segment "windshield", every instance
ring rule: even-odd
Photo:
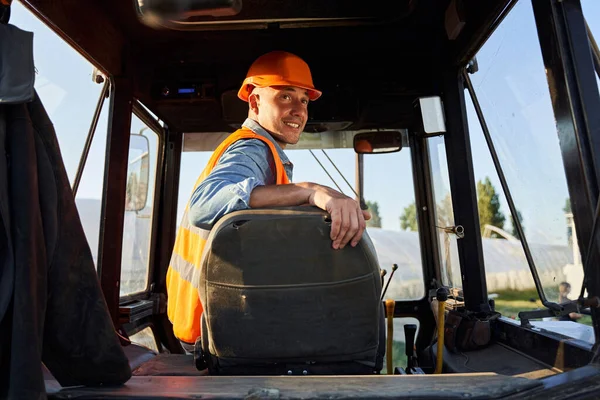
[[[364,197],[374,218],[368,222],[367,231],[375,247],[380,267],[386,270],[386,284],[392,273],[393,264],[399,265],[389,284],[385,297],[398,301],[407,300],[417,300],[425,297],[425,288],[415,204],[415,194],[410,147],[406,145],[400,152],[385,154],[364,154]],[[340,187],[342,192],[351,197],[356,197],[345,180],[355,189],[356,175],[356,154],[352,148],[332,149],[315,149],[311,151],[304,149],[287,149],[285,153],[293,164],[293,182],[314,182],[334,188]],[[180,177],[177,224],[180,223],[184,210],[198,176],[206,164],[212,152],[208,151],[184,151],[182,155]],[[394,318],[393,359],[401,364],[406,362],[404,328],[405,324],[420,324],[415,318]],[[184,135],[184,143],[194,140],[193,134]],[[344,176],[344,180],[329,161],[328,156]],[[333,181],[319,164],[326,168]]]
[[[375,246],[381,268],[387,270],[389,278],[393,264],[398,264],[398,268],[390,285],[386,296],[398,300],[422,298],[425,294],[417,223],[414,211],[415,196],[411,162],[411,149],[407,146],[399,152],[386,154],[364,155],[364,197],[374,217],[368,223],[367,231]],[[304,149],[289,149],[285,151],[293,165],[293,182],[313,182],[328,186],[341,191],[350,197],[355,198],[356,166],[356,154],[352,148],[336,148],[323,150],[315,149],[311,151]],[[182,155],[178,207],[178,224],[181,219],[185,207],[197,178],[211,155],[211,151],[185,151]],[[196,134],[188,134],[183,141],[193,141]],[[342,173],[343,177],[337,172],[335,166]],[[387,184],[382,184],[382,180],[387,180]],[[345,180],[353,187],[349,187]]]

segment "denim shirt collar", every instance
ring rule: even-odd
[[[278,143],[276,142],[269,132],[264,129],[259,123],[252,119],[248,118],[244,121],[242,126],[249,129],[258,134],[266,138],[271,141],[274,145],[280,158],[282,163],[286,165],[292,166],[293,165]]]

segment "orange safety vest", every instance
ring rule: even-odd
[[[167,311],[168,317],[173,325],[174,333],[177,338],[188,343],[194,343],[200,335],[200,319],[203,309],[199,296],[199,283],[198,278],[200,269],[203,250],[210,231],[199,228],[190,224],[188,216],[189,205],[188,201],[176,238],[174,247],[167,274],[167,286],[168,302]],[[266,143],[269,147],[273,156],[276,168],[276,184],[287,184],[289,181],[282,162],[274,145],[270,140],[246,128],[242,128],[229,135],[216,149],[195,184],[194,189],[206,178],[217,164],[221,156],[231,144],[242,139],[259,139]]]

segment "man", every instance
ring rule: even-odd
[[[566,303],[571,301],[568,297],[571,291],[571,284],[567,282],[561,282],[559,285],[558,303],[561,304]],[[563,316],[559,317],[558,321],[571,321],[575,322],[582,318],[582,314],[572,312]]]
[[[168,316],[174,327],[175,336],[183,343],[186,350],[191,348],[200,334],[200,317],[203,309],[198,296],[196,283],[192,279],[195,269],[199,269],[203,248],[209,232],[216,221],[224,215],[234,211],[251,208],[306,205],[316,206],[328,212],[332,220],[330,237],[333,249],[343,249],[346,245],[357,246],[371,214],[362,210],[356,201],[328,187],[308,182],[291,184],[293,166],[283,151],[287,145],[297,143],[309,117],[307,111],[309,101],[317,100],[322,93],[314,88],[309,66],[295,54],[275,50],[260,57],[252,64],[237,96],[249,104],[248,116],[241,129],[230,135],[214,152],[205,169],[197,181],[182,220],[177,236],[171,261],[167,275],[168,307]]]

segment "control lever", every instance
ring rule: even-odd
[[[434,374],[442,374],[443,362],[444,339],[445,315],[445,303],[447,300],[449,295],[448,290],[444,287],[440,287],[436,293],[436,298],[438,302],[438,313],[437,324],[438,322],[437,331],[438,336],[437,341],[437,349],[436,366]]]
[[[424,374],[424,371],[418,366],[417,357],[415,351],[415,339],[417,328],[417,324],[404,324],[405,342],[406,347],[405,349],[405,353],[407,357],[407,366],[405,370],[406,374]]]
[[[386,299],[385,303],[385,307],[387,320],[386,348],[386,356],[387,374],[392,376],[393,372],[393,322],[395,307],[395,301],[391,299]]]
[[[404,324],[405,342],[406,346],[405,351],[407,358],[407,371],[417,366],[417,362],[414,350],[415,339],[417,327],[415,324]]]
[[[384,277],[387,273],[388,272],[384,269],[380,269],[381,286],[383,287],[384,285]]]
[[[398,265],[397,264],[393,264],[392,271],[383,291],[380,299],[382,302],[384,298],[391,280],[395,271],[398,269]],[[383,280],[383,275],[382,278]]]

